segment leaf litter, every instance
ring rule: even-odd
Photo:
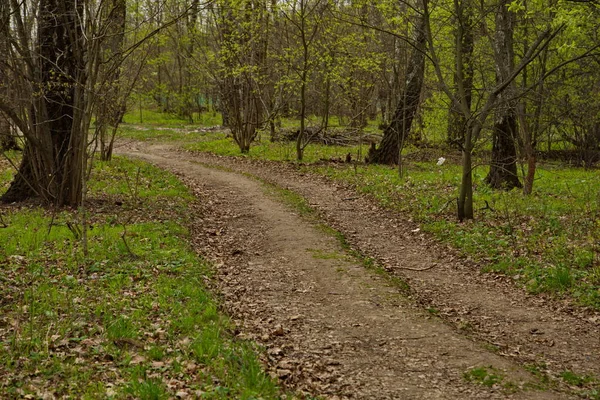
[[[528,369],[507,332],[509,324],[495,320],[496,314],[486,314],[489,302],[481,304],[446,295],[450,291],[472,290],[474,285],[489,284],[486,277],[464,278],[473,274],[472,265],[458,266],[462,261],[443,252],[421,232],[409,232],[417,227],[361,196],[340,208],[344,198],[358,197],[356,193],[333,183],[279,164],[242,161],[230,158],[173,152],[169,146],[158,144],[136,144],[120,151],[129,155],[144,158],[181,176],[199,199],[192,233],[195,248],[217,263],[216,286],[240,336],[261,343],[266,349],[263,359],[272,376],[288,387],[309,394],[332,398],[569,398],[573,395],[560,384],[544,384],[541,378]],[[346,251],[337,240],[265,193],[264,187],[255,180],[221,169],[230,168],[252,174],[302,194],[318,210],[318,217],[345,234],[350,245],[377,261],[389,272],[386,276],[367,270],[361,260],[350,257],[318,257],[315,248],[323,255]],[[491,386],[465,381],[464,374],[477,366],[490,366],[503,377]],[[411,295],[407,298],[402,290],[389,275],[403,277],[411,286]],[[493,284],[493,290],[503,289],[518,308],[519,300],[509,296],[520,293],[503,283]],[[440,268],[449,272],[438,285],[421,276],[439,273]],[[499,352],[486,345],[494,338],[508,351]],[[438,317],[424,310],[424,305],[441,310]],[[452,268],[458,268],[459,275],[452,281],[448,281]],[[400,272],[393,264],[412,267]],[[215,166],[220,169],[206,169],[202,164]],[[392,240],[381,240],[389,234]]]

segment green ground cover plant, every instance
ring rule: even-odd
[[[503,376],[496,371],[490,367],[476,367],[470,369],[463,374],[463,376],[466,380],[470,382],[474,382],[488,387],[492,387],[499,384],[504,380]]]
[[[88,256],[84,256],[81,247],[81,229],[77,227],[80,216],[75,210],[48,211],[33,205],[1,208],[0,250],[0,398],[32,397],[115,398],[163,399],[185,396],[192,398],[229,399],[279,398],[281,393],[275,383],[263,370],[254,344],[234,339],[232,323],[218,311],[218,305],[206,289],[206,282],[211,279],[211,266],[197,256],[187,244],[190,193],[174,176],[144,163],[118,158],[111,163],[99,163],[90,182],[89,207]],[[2,186],[9,177],[2,171]]]
[[[525,196],[518,190],[507,192],[490,190],[484,183],[486,168],[480,167],[475,170],[475,196],[478,215],[475,221],[460,224],[454,216],[460,167],[450,163],[439,166],[432,162],[411,163],[408,177],[399,178],[396,169],[382,166],[362,166],[356,169],[345,166],[319,166],[318,172],[353,185],[358,190],[373,196],[384,205],[401,211],[419,223],[422,229],[458,249],[472,260],[481,264],[484,269],[508,274],[524,284],[532,292],[544,292],[559,295],[569,295],[582,305],[600,308],[600,264],[598,257],[600,238],[600,184],[595,171],[549,165],[541,166],[538,170],[534,195]]]
[[[167,128],[159,126],[130,124],[121,124],[119,130],[119,138],[136,140],[141,141],[179,141],[198,140],[201,136],[194,132],[195,128],[184,125],[178,128],[171,127]]]
[[[367,144],[360,146],[347,146],[323,145],[309,144],[305,150],[302,164],[311,164],[326,161],[341,161],[345,160],[347,154],[351,154],[353,159],[362,158],[368,150]],[[295,142],[270,142],[268,137],[261,137],[250,148],[249,153],[242,156],[257,159],[276,161],[296,162],[296,157]],[[233,156],[241,156],[239,149],[235,142],[224,134],[218,134],[216,133],[203,140],[191,143],[186,143],[184,147],[188,150],[194,151],[207,152],[215,154]]]
[[[123,122],[127,124],[138,124],[146,126],[166,126],[173,127],[177,126],[182,127],[191,125],[198,126],[218,126],[222,125],[222,114],[210,112],[194,113],[192,122],[188,119],[183,118],[174,114],[163,113],[153,109],[148,108],[144,108],[141,110],[132,110],[124,115]]]

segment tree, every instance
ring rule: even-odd
[[[105,105],[113,96],[111,80],[124,59],[161,30],[180,19],[188,10],[143,35],[125,50],[119,49],[123,42],[124,0],[40,0],[36,2],[21,2],[14,0],[10,2],[10,23],[0,29],[0,36],[8,40],[9,47],[3,67],[12,73],[9,94],[4,96],[0,91],[0,109],[23,134],[25,143],[22,160],[12,184],[0,199],[4,202],[15,202],[37,197],[47,204],[59,206],[81,206],[88,167],[88,131],[94,110],[102,123],[114,123],[117,114],[122,115],[123,109],[119,104],[107,113],[100,112],[96,105],[98,100]],[[5,11],[8,2],[2,2]]]
[[[418,16],[418,22],[415,27],[415,39],[413,45],[413,49],[408,66],[408,73],[406,79],[406,85],[400,95],[400,98],[393,117],[391,121],[384,130],[384,135],[379,147],[370,151],[369,160],[372,163],[389,164],[398,164],[401,169],[400,159],[400,155],[404,142],[409,135],[413,120],[417,112],[420,102],[424,79],[425,67],[425,46],[426,40],[425,19],[423,15]]]
[[[515,100],[516,90],[515,81],[510,79],[514,69],[514,42],[513,35],[515,28],[516,14],[509,9],[510,0],[501,0],[496,6],[495,20],[496,24],[493,45],[495,60],[497,82],[508,82],[505,89],[497,95],[495,111],[495,118],[492,137],[493,143],[490,170],[485,180],[494,189],[510,189],[522,186],[517,174],[517,153],[515,143],[518,135],[517,126],[517,101]]]
[[[540,54],[558,34],[562,30],[561,26],[554,27],[548,26],[542,31],[516,65],[514,61],[498,60],[504,55],[494,51],[498,66],[506,69],[500,73],[496,74],[496,83],[490,87],[481,87],[480,92],[479,107],[475,110],[471,110],[464,86],[465,80],[464,64],[458,61],[452,70],[451,76],[456,76],[457,90],[453,91],[447,81],[439,54],[439,50],[431,26],[431,14],[428,0],[423,0],[428,52],[441,88],[453,104],[458,105],[461,113],[468,122],[461,145],[462,159],[462,175],[458,200],[458,217],[460,221],[467,219],[473,219],[473,200],[472,155],[475,145],[480,138],[485,124],[489,116],[495,111],[499,104],[506,104],[510,96],[501,96],[513,83],[515,79],[521,75],[527,65],[537,58]],[[464,54],[462,41],[456,40],[454,54]],[[496,31],[500,36],[507,22],[500,20]],[[456,16],[460,16],[458,10],[459,2],[454,1],[454,11]],[[496,47],[501,51],[506,50],[506,43],[499,43],[501,45]],[[497,14],[506,11],[496,7]],[[479,10],[482,14],[480,20],[485,20],[483,10]],[[498,3],[506,7],[506,2],[502,0]],[[497,36],[496,42],[502,39]],[[508,131],[511,127],[503,128]]]
[[[77,206],[81,200],[85,158],[86,136],[90,109],[85,104],[85,86],[87,82],[85,62],[84,34],[80,16],[84,14],[83,4],[75,0],[40,0],[37,29],[40,34],[35,42],[23,32],[19,32],[20,50],[26,52],[27,79],[32,82],[31,100],[33,104],[21,115],[3,99],[0,103],[0,107],[16,124],[25,135],[26,141],[22,161],[16,176],[1,200],[7,202],[21,201],[31,197],[39,197],[49,204]],[[24,3],[12,2],[13,8],[12,12],[17,26],[25,25],[21,7],[25,7]]]
[[[227,126],[231,129],[232,135],[242,153],[247,153],[252,142],[256,137],[258,130],[265,124],[262,84],[265,60],[266,56],[265,33],[261,29],[266,18],[266,4],[261,1],[247,0],[226,0],[219,3],[216,17],[219,42],[219,58],[221,66],[218,78],[220,85],[220,99],[227,117]]]
[[[15,138],[12,133],[12,129],[10,121],[4,113],[0,112],[0,151],[15,150],[19,149]],[[0,33],[0,54],[7,55],[9,50],[8,35],[7,31],[10,23],[10,9],[8,2],[3,2],[0,6]],[[8,98],[8,84],[10,80],[6,62],[4,65],[0,65],[0,97]]]
[[[454,46],[455,65],[461,64],[462,77],[459,77],[456,72],[453,77],[455,90],[455,97],[464,99],[466,107],[470,110],[471,108],[474,72],[473,58],[474,48],[474,29],[473,8],[471,4],[471,0],[455,0],[455,29],[454,34],[456,42],[460,42],[460,44]],[[460,110],[460,104],[451,101],[449,115],[447,139],[448,143],[456,147],[460,148],[460,144],[464,141],[464,132],[467,127],[467,121],[464,114]],[[459,86],[458,79],[463,79]],[[458,93],[459,88],[465,93]],[[455,53],[460,50],[462,53]],[[458,66],[455,71],[459,70]]]
[[[100,142],[100,159],[106,161],[111,160],[117,130],[125,112],[127,98],[129,93],[120,82],[123,57],[126,21],[126,0],[110,0],[108,6],[103,10],[106,14],[106,27],[103,33],[103,38],[99,39],[101,48],[100,78],[96,111],[96,135]]]
[[[328,4],[320,0],[294,0],[288,10],[283,8],[283,14],[290,25],[292,29],[292,36],[297,43],[299,47],[289,46],[287,58],[292,62],[292,69],[299,79],[299,110],[300,126],[296,140],[296,153],[298,162],[303,159],[304,150],[310,139],[306,126],[307,116],[307,95],[310,73],[315,64],[314,59],[314,49],[318,35],[322,27],[322,17]]]

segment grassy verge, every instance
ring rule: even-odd
[[[218,126],[222,125],[222,118],[220,114],[210,112],[194,113],[193,117],[193,121],[173,114],[163,113],[157,111],[146,107],[141,110],[132,110],[124,115],[123,122],[127,124],[138,124],[146,126],[157,126],[182,127],[191,125],[198,126]]]
[[[218,306],[204,287],[212,268],[194,254],[187,244],[188,202],[193,200],[185,187],[171,175],[142,163],[118,159],[110,164],[99,164],[91,183],[90,206],[89,256],[82,256],[76,213],[67,210],[54,213],[34,207],[1,209],[4,226],[0,232],[0,288],[0,398],[45,397],[166,399],[177,397],[184,398],[228,399],[279,398],[280,392],[276,385],[263,371],[252,344],[233,339],[232,324],[218,310]]]
[[[186,143],[196,143],[206,141],[215,141],[224,137],[224,134],[216,132],[205,132],[192,126],[184,126],[176,128],[170,127],[153,126],[129,124],[122,124],[119,129],[119,138],[130,139],[140,141],[174,141]]]
[[[220,155],[235,156],[241,156],[253,159],[258,159],[276,161],[296,162],[296,146],[294,142],[270,142],[267,137],[261,138],[250,149],[249,154],[241,155],[239,148],[231,138],[227,138],[223,133],[221,136],[216,136],[184,145],[185,150],[208,152]],[[305,150],[303,160],[304,164],[318,163],[320,161],[338,160],[340,161],[345,160],[347,154],[350,153],[354,159],[362,159],[368,150],[368,145],[358,146],[342,146],[308,145]]]
[[[438,155],[432,153],[423,155],[426,162],[408,162],[408,177],[399,178],[396,169],[383,166],[355,166],[331,163],[304,167],[309,170],[352,185],[359,191],[373,196],[383,205],[400,211],[421,225],[421,229],[455,248],[487,270],[504,273],[512,277],[533,293],[543,292],[575,300],[578,304],[600,310],[600,182],[597,178],[597,172],[551,164],[541,165],[537,172],[533,196],[524,196],[518,191],[504,192],[490,190],[483,182],[488,167],[477,167],[474,171],[476,220],[461,224],[456,221],[455,212],[460,180],[460,166],[449,161],[439,167],[436,163]],[[250,150],[249,157],[277,161],[288,161],[295,157],[290,144],[259,143]],[[221,155],[240,155],[231,139],[222,138],[184,145],[189,150],[210,152]],[[345,154],[359,152],[356,148],[311,145],[307,148],[306,163],[315,162],[322,158],[341,157]],[[418,154],[413,154],[412,159],[419,159]]]
[[[491,190],[483,183],[486,168],[475,169],[475,192],[476,206],[479,210],[475,221],[459,224],[454,216],[460,170],[457,165],[438,165],[431,163],[412,163],[408,178],[400,179],[394,169],[378,166],[361,167],[357,169],[337,166],[318,167],[317,171],[328,176],[354,185],[359,191],[372,195],[383,204],[407,214],[421,224],[422,229],[458,249],[473,260],[482,264],[485,269],[508,274],[524,284],[532,292],[545,292],[560,295],[567,294],[583,305],[600,309],[600,262],[598,255],[600,240],[600,206],[599,202],[600,186],[596,171],[545,166],[538,169],[534,196],[524,196],[518,191],[504,192]]]

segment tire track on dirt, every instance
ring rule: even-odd
[[[356,249],[380,262],[388,271],[409,283],[415,299],[425,306],[435,307],[443,318],[465,333],[476,337],[496,348],[499,354],[525,363],[540,366],[540,370],[556,377],[564,370],[600,378],[600,313],[573,308],[568,302],[552,301],[542,296],[530,295],[518,287],[506,276],[481,273],[480,267],[457,256],[455,252],[418,231],[418,226],[396,213],[378,206],[369,198],[359,195],[353,190],[316,175],[300,173],[293,166],[203,154],[193,154],[197,161],[255,175],[266,181],[292,190],[303,196],[328,224],[343,233],[349,243]]]
[[[240,327],[241,336],[253,339],[267,346],[269,368],[284,384],[304,392],[336,398],[387,399],[540,399],[569,398],[564,394],[552,391],[525,391],[517,389],[538,383],[533,376],[509,358],[491,352],[422,310],[381,277],[365,269],[358,261],[347,256],[336,239],[319,230],[267,194],[258,182],[235,173],[207,168],[196,163],[197,157],[171,152],[164,146],[134,146],[120,153],[144,159],[181,176],[193,189],[203,205],[198,212],[195,239],[198,248],[218,263],[219,290],[229,311]],[[491,367],[517,390],[511,393],[498,384],[490,388],[466,382],[463,375],[470,367]],[[326,190],[323,196],[332,195]]]

